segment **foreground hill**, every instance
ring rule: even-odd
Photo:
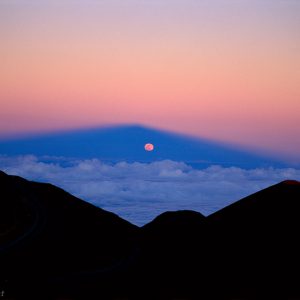
[[[284,299],[294,296],[296,299],[300,299],[300,245],[299,241],[300,231],[300,182],[294,181],[284,181],[247,197],[230,205],[211,215],[207,219],[209,237],[207,241],[210,245],[212,255],[216,257],[210,269],[219,271],[210,275],[221,282],[223,278],[227,278],[223,287],[231,293],[234,291],[242,296],[245,290],[252,298],[264,295],[266,299],[271,295]]]
[[[139,228],[111,213],[91,205],[75,197],[52,185],[32,182],[0,172],[0,289],[10,299],[176,299],[300,299],[300,252],[299,241],[300,221],[300,183],[296,181],[285,181],[249,196],[207,217],[192,211],[165,212],[144,226]]]
[[[125,263],[135,250],[137,227],[109,212],[105,211],[79,199],[52,185],[27,181],[19,177],[8,176],[0,172],[0,215],[1,219],[0,226],[0,280],[8,280],[8,286],[12,285],[13,292],[18,292],[19,285],[32,291],[39,289],[39,285],[52,278],[58,278],[77,273],[94,271],[103,272],[119,270]]]

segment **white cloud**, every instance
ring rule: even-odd
[[[0,156],[0,169],[10,174],[18,175],[31,180],[48,182],[61,187],[71,193],[104,209],[115,212],[122,217],[136,224],[141,225],[147,223],[159,214],[167,210],[192,209],[207,215],[237,200],[261,189],[286,179],[293,179],[300,180],[300,170],[291,168],[279,169],[270,168],[264,169],[252,169],[248,170],[234,167],[226,168],[214,165],[204,169],[196,169],[184,163],[167,160],[148,163],[141,163],[137,162],[131,163],[124,162],[112,163],[102,162],[98,159],[86,160],[74,160],[52,157],[38,158],[34,156],[24,156],[14,157]]]

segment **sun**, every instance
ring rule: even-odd
[[[153,151],[154,149],[154,145],[150,143],[146,143],[144,147],[145,151]]]

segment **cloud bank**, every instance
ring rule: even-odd
[[[104,209],[111,211],[137,225],[142,225],[150,221],[159,214],[167,210],[192,209],[207,215],[239,199],[268,186],[286,179],[300,180],[300,170],[291,168],[277,169],[273,168],[248,170],[234,167],[225,168],[214,164],[204,169],[197,169],[182,162],[166,160],[149,163],[135,163],[121,162],[115,163],[103,162],[97,159],[85,160],[73,160],[64,158],[50,157],[20,156],[16,157],[0,156],[0,169],[11,175],[18,175],[28,179],[43,182],[49,182],[62,188],[76,196]]]

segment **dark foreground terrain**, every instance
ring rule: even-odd
[[[166,212],[141,228],[135,226],[113,214],[85,202],[52,185],[33,182],[0,172],[0,299],[276,299],[300,299],[300,183],[296,181],[285,181],[247,197],[207,217],[193,211]]]

